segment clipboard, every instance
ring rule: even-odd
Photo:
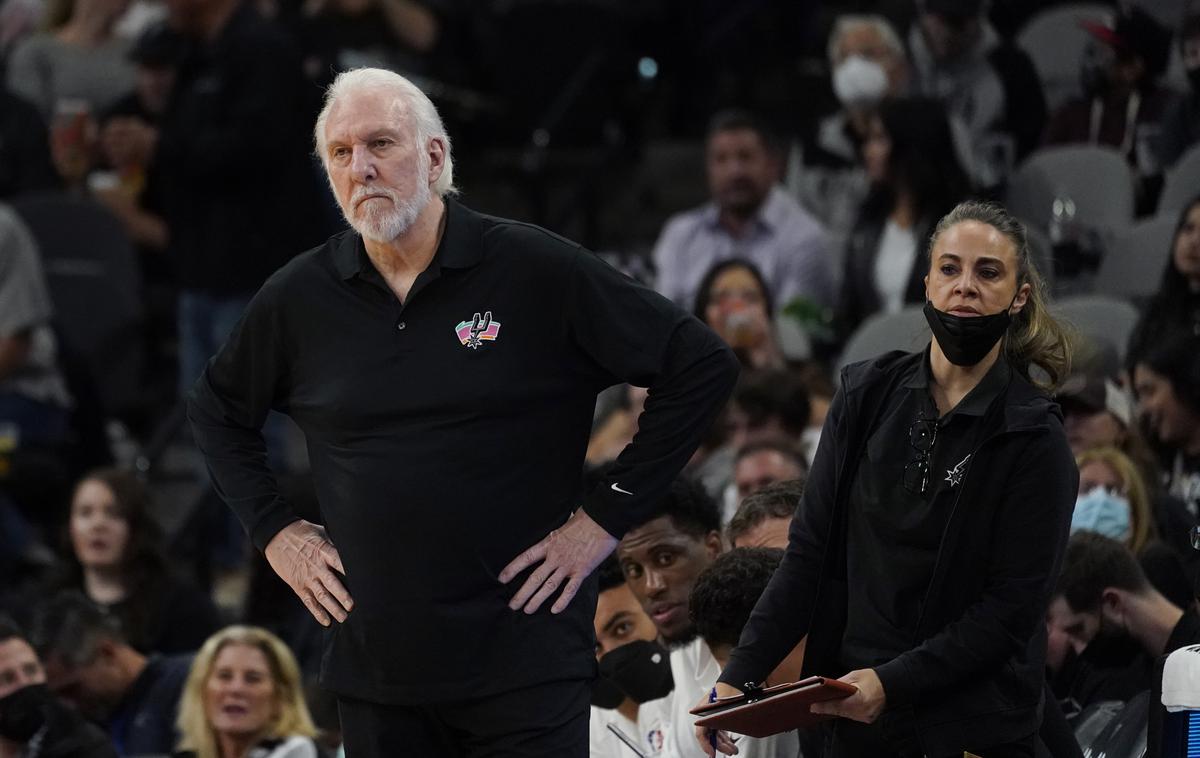
[[[692,715],[700,716],[695,725],[756,737],[764,737],[815,724],[834,717],[810,712],[809,707],[814,703],[844,698],[857,692],[857,688],[852,685],[824,677],[814,676],[799,681],[766,688],[748,688],[744,694],[719,699],[712,703],[701,705],[689,711]]]

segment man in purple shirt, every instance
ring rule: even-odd
[[[676,302],[690,309],[701,281],[711,265],[732,258],[743,258],[757,266],[770,286],[773,300],[781,308],[799,296],[819,305],[832,305],[833,282],[826,233],[820,224],[778,185],[782,163],[765,128],[750,114],[738,111],[724,111],[714,117],[707,132],[706,165],[711,201],[704,206],[672,216],[665,226],[652,254],[658,271],[657,290]]]

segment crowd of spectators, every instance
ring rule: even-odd
[[[595,625],[600,675],[593,700],[592,755],[698,756],[687,712],[714,681],[780,557],[836,386],[843,350],[865,327],[923,304],[929,237],[939,218],[964,198],[1005,199],[1008,179],[1038,153],[1062,145],[1109,147],[1130,167],[1138,218],[1170,220],[1169,249],[1137,251],[1165,265],[1156,292],[1133,298],[1096,291],[1088,271],[1061,265],[1056,290],[1122,298],[1140,313],[1128,340],[1077,324],[1079,365],[1056,392],[1081,479],[1066,564],[1046,617],[1048,709],[1067,726],[1044,726],[1043,742],[1073,757],[1080,745],[1060,738],[1099,705],[1152,693],[1146,717],[1152,749],[1172,742],[1181,722],[1159,706],[1163,656],[1200,640],[1196,606],[1200,553],[1192,547],[1200,517],[1200,195],[1179,207],[1159,206],[1167,177],[1185,169],[1200,192],[1200,5],[1171,16],[1128,2],[1072,22],[1085,41],[1073,92],[1043,89],[1036,53],[1020,45],[1020,30],[1059,3],[959,0],[749,4],[743,13],[727,3],[398,0],[2,0],[0,15],[0,755],[287,757],[331,755],[338,750],[338,716],[316,684],[321,631],[216,505],[182,426],[179,402],[234,326],[253,293],[280,264],[339,230],[340,219],[309,141],[322,90],[338,71],[371,64],[402,72],[432,95],[454,136],[464,202],[573,235],[693,312],[735,350],[744,370],[732,400],[653,518],[629,531],[601,569]],[[624,385],[600,397],[586,474],[603,468],[635,434],[645,390]],[[696,200],[667,208],[628,188],[664,145],[681,145],[700,181],[659,194]],[[320,511],[283,419],[272,415],[266,430],[271,459],[313,521]],[[743,755],[819,755],[820,743],[795,734],[738,743]],[[105,355],[140,354],[123,406],[111,403]],[[632,193],[654,233],[630,239],[645,220],[604,223],[605,207],[628,209]],[[165,451],[183,452],[187,498],[165,473]],[[112,292],[128,293],[130,318],[106,330]],[[768,682],[797,676],[804,641]],[[539,58],[552,20],[558,61]],[[1095,222],[1095,240],[1109,240],[1126,230]],[[1033,221],[1035,235],[1057,243],[1062,233]],[[1117,252],[1101,243],[1094,264]]]

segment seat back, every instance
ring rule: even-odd
[[[1043,230],[1049,229],[1055,198],[1069,198],[1075,206],[1075,222],[1089,228],[1104,229],[1126,226],[1133,221],[1135,178],[1129,165],[1118,151],[1113,148],[1087,145],[1067,145],[1040,149],[1029,156],[1012,176],[1006,194],[1006,203],[1010,212]]]
[[[851,363],[869,359],[892,350],[914,351],[923,349],[930,340],[930,332],[922,311],[922,306],[908,306],[897,312],[889,314],[877,313],[866,319],[849,338],[838,361],[839,375],[841,368]]]
[[[30,230],[39,246],[47,285],[55,309],[57,328],[66,348],[81,359],[89,369],[105,412],[114,416],[140,405],[145,351],[141,330],[143,317],[141,276],[134,250],[121,224],[109,211],[90,199],[47,193],[15,199],[11,204]]]
[[[1171,168],[1167,171],[1158,207],[1158,214],[1179,213],[1191,201],[1200,196],[1200,144],[1197,144],[1184,153]]]
[[[1026,230],[1026,236],[1032,258],[1045,284],[1048,291],[1053,291],[1055,276],[1052,244],[1046,233],[1036,225],[1022,220]]]
[[[1059,300],[1050,306],[1055,316],[1071,325],[1084,337],[1093,340],[1100,345],[1109,344],[1116,352],[1121,365],[1124,361],[1128,342],[1139,317],[1137,309],[1127,301],[1101,295],[1084,295]]]
[[[1138,222],[1116,234],[1112,245],[1106,252],[1094,282],[1094,289],[1099,294],[1125,298],[1147,298],[1156,292],[1161,282],[1163,269],[1171,256],[1171,246],[1177,221],[1173,214],[1161,214],[1155,217]]]

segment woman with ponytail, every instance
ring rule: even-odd
[[[942,218],[931,236],[924,287],[931,343],[918,353],[894,352],[844,368],[781,562],[715,686],[717,696],[731,695],[761,680],[807,634],[804,674],[838,677],[858,688],[849,698],[814,705],[812,710],[832,717],[826,724],[833,756],[961,756],[966,751],[991,758],[1034,756],[1043,713],[1045,630],[1044,619],[1067,539],[1078,486],[1078,474],[1057,407],[1046,394],[1069,372],[1069,337],[1046,309],[1043,286],[1019,223],[997,204],[967,201]],[[707,754],[734,749],[726,734],[696,730]]]

